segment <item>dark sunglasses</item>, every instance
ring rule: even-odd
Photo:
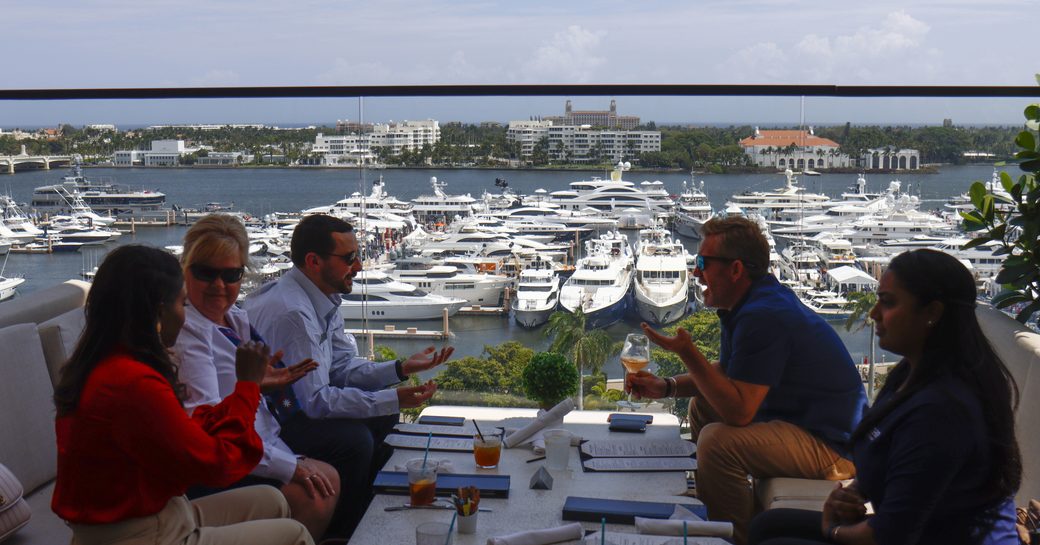
[[[221,269],[199,264],[194,264],[189,266],[189,270],[195,279],[202,282],[214,282],[218,277],[226,284],[233,284],[241,281],[244,275],[245,271],[244,267]]]
[[[730,262],[734,261],[737,259],[723,257],[719,256],[711,256],[698,254],[696,258],[696,268],[702,271],[705,270],[708,262],[713,260],[717,261]]]
[[[358,258],[358,251],[354,251],[344,254],[339,254],[329,253],[325,255],[332,257],[336,257],[342,259],[345,263],[349,265],[353,265]]]

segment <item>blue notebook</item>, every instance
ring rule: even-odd
[[[647,518],[666,519],[670,518],[674,512],[677,504],[682,506],[703,519],[707,520],[706,506],[699,504],[693,505],[662,502],[650,502],[567,496],[563,511],[563,519],[573,521],[600,522],[601,518],[606,517],[606,522],[621,524],[634,524],[634,518],[638,516]]]
[[[444,473],[437,476],[436,495],[446,497],[456,492],[459,487],[476,486],[480,491],[481,497],[508,498],[509,494],[510,480],[510,475],[489,475]],[[373,488],[377,493],[390,494],[409,495],[409,489],[407,472],[388,471],[379,471],[373,483]]]

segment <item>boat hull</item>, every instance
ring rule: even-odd
[[[455,315],[466,302],[460,300],[451,302],[437,302],[403,305],[395,303],[383,304],[376,302],[369,302],[363,307],[360,302],[344,302],[339,309],[340,313],[344,320],[360,320],[364,319],[380,321],[387,320],[420,320],[439,319],[443,317],[444,309],[448,309],[448,316]]]
[[[624,296],[608,305],[585,313],[586,325],[587,329],[597,329],[609,326],[621,320],[632,306],[632,294],[630,289]]]
[[[540,309],[524,310],[519,310],[514,307],[513,312],[514,320],[523,327],[528,328],[534,328],[546,323],[551,315],[555,311],[555,307],[550,308],[548,307]]]
[[[685,314],[688,302],[688,297],[685,292],[682,297],[677,297],[665,303],[658,303],[638,295],[635,298],[636,309],[641,319],[652,324],[662,325],[671,323],[683,317]]]
[[[675,233],[688,239],[699,240],[702,238],[701,229],[706,220],[700,220],[684,214],[678,213],[673,224],[673,229]]]

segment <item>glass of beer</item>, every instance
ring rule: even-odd
[[[422,459],[411,459],[406,464],[408,476],[410,504],[414,506],[429,505],[433,503],[435,498],[437,477],[436,468],[436,464],[426,462]]]
[[[484,434],[483,437],[479,434],[473,435],[473,452],[476,465],[480,468],[487,469],[495,468],[499,465],[502,447],[502,432],[497,430],[495,432]]]
[[[646,335],[642,334],[627,334],[620,357],[622,364],[628,373],[635,374],[647,368],[650,362],[650,356],[649,341]],[[628,397],[629,403],[633,402],[631,392]]]

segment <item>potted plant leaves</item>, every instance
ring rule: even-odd
[[[547,410],[566,398],[577,393],[578,371],[562,354],[551,352],[540,352],[535,354],[523,370],[521,377],[523,389],[527,397],[539,403],[542,408]]]

